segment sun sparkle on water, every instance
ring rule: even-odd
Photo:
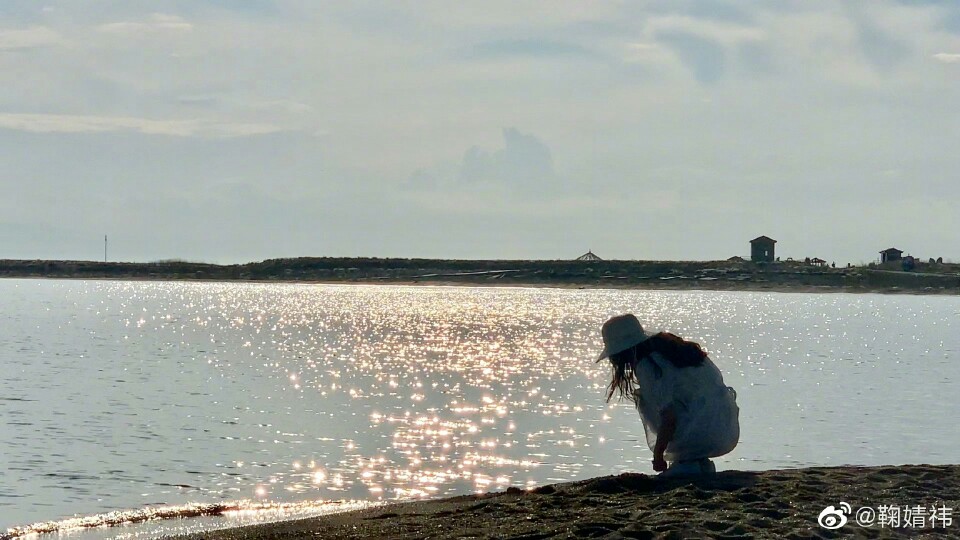
[[[65,413],[62,425],[45,425],[95,457],[85,462],[35,439],[17,463],[48,455],[44,465],[78,495],[56,515],[165,502],[256,500],[265,504],[324,498],[386,501],[532,486],[630,470],[652,472],[642,430],[632,406],[603,402],[608,367],[593,362],[599,348],[598,323],[616,312],[635,311],[653,329],[668,329],[701,340],[746,404],[742,413],[743,446],[730,458],[738,468],[767,468],[863,459],[888,461],[903,445],[887,449],[861,431],[859,447],[830,449],[829,458],[804,449],[811,432],[829,441],[835,427],[825,420],[824,409],[843,410],[856,426],[880,408],[870,400],[882,390],[853,396],[838,384],[840,373],[874,377],[876,364],[923,357],[945,373],[956,366],[946,361],[958,345],[948,315],[934,328],[912,328],[918,314],[928,314],[931,300],[852,298],[840,296],[422,287],[369,287],[214,283],[50,282],[52,302],[62,297],[76,304],[73,322],[25,319],[22,335],[30,336],[46,324],[57,331],[41,353],[26,357],[20,370],[40,369],[49,386],[30,390]],[[923,415],[914,415],[908,424],[875,423],[896,438],[925,427]],[[58,503],[64,493],[36,483],[27,490],[29,502]],[[78,391],[78,373],[94,373]],[[778,405],[783,395],[795,396],[788,409]],[[875,377],[870,385],[883,390],[888,381]],[[900,381],[923,373],[899,370]],[[68,351],[56,339],[81,344]],[[104,506],[81,506],[100,497]],[[922,404],[924,394],[909,397]]]

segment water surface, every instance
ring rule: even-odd
[[[601,348],[598,327],[610,315],[634,311],[649,329],[671,331],[701,342],[739,395],[742,434],[739,448],[718,461],[718,468],[758,469],[845,464],[959,463],[960,437],[949,422],[960,404],[957,391],[960,301],[957,297],[684,291],[649,291],[160,282],[0,280],[0,449],[0,527],[149,506],[241,501],[281,505],[273,516],[290,517],[295,502],[376,501],[442,496],[539,485],[627,471],[652,472],[639,418],[629,404],[603,402],[609,367],[592,362]],[[143,535],[143,528],[101,531],[100,535]],[[221,518],[176,527],[217,526]]]

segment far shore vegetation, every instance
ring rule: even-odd
[[[247,281],[319,282],[340,283],[397,283],[548,286],[598,288],[699,289],[732,290],[811,290],[861,292],[909,292],[960,294],[960,264],[930,262],[917,264],[908,270],[899,261],[839,268],[799,261],[759,263],[739,260],[723,261],[559,260],[451,260],[429,259],[301,257],[228,265],[171,260],[142,263],[53,260],[0,260],[0,277],[34,278]]]

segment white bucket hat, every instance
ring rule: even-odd
[[[632,314],[624,314],[610,319],[603,324],[601,332],[604,343],[604,349],[598,357],[597,362],[610,356],[626,350],[652,337],[645,332],[637,318]]]

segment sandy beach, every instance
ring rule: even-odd
[[[960,537],[960,465],[907,465],[903,466],[811,468],[757,472],[722,471],[714,477],[694,480],[666,480],[642,474],[625,474],[541,487],[528,492],[514,488],[504,492],[398,504],[317,518],[212,532],[189,537],[198,540],[241,540],[295,538],[364,539],[374,538],[503,539],[529,540],[555,538],[817,538]],[[843,526],[833,530],[819,526],[817,517],[829,506],[839,507],[842,501],[849,504],[852,512]],[[871,508],[874,519],[869,527],[871,513],[861,508]]]

